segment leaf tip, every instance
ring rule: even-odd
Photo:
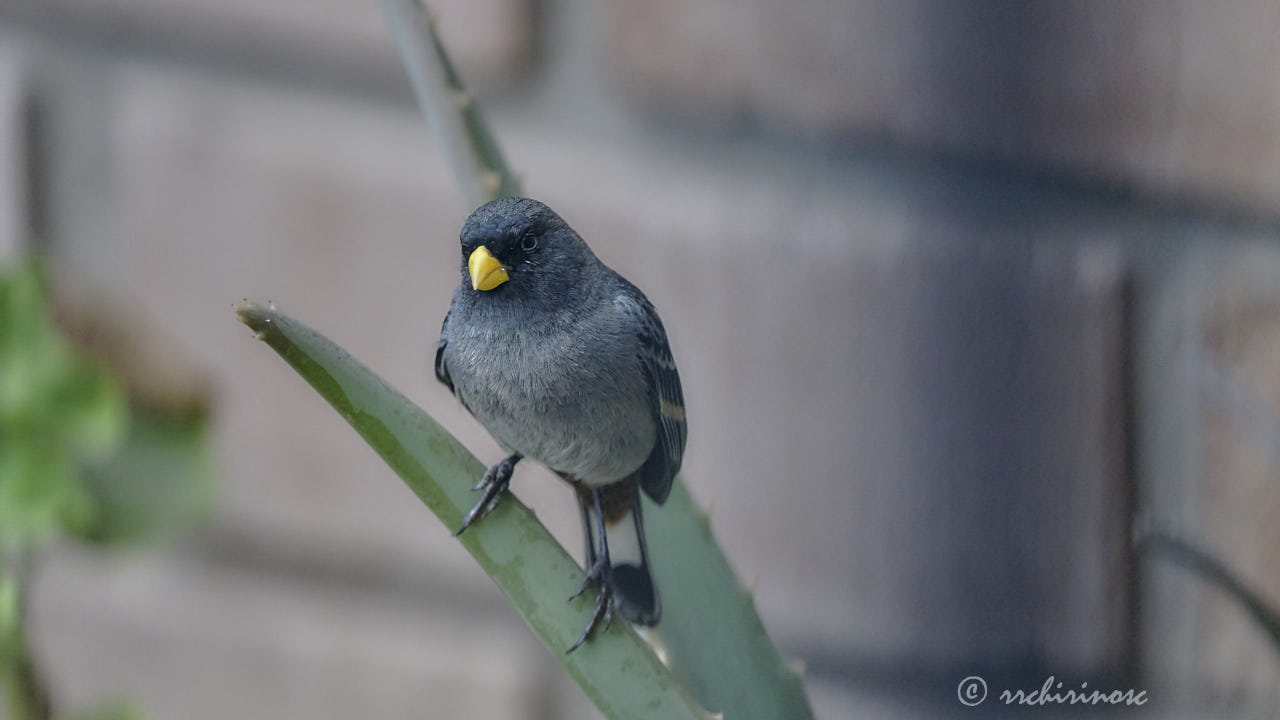
[[[265,340],[267,330],[271,327],[277,313],[275,306],[268,301],[268,305],[264,307],[246,299],[243,304],[235,307],[237,320],[247,326],[254,331],[254,337],[259,340]]]

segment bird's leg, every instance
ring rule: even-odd
[[[461,535],[473,522],[484,517],[494,509],[508,488],[515,465],[522,459],[522,454],[514,453],[488,469],[478,484],[471,489],[474,491],[483,490],[484,494],[478,503],[472,508],[455,534],[455,536]]]
[[[599,547],[594,560],[579,588],[569,599],[571,601],[579,596],[594,580],[598,584],[599,594],[590,621],[578,639],[565,653],[571,653],[585,642],[603,620],[606,629],[611,625],[613,610],[613,590],[608,545],[605,529],[605,522],[602,508],[600,488],[594,487],[591,490],[595,507]]]

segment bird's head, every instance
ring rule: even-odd
[[[589,276],[585,271],[598,262],[582,238],[550,208],[538,201],[526,198],[505,197],[490,202],[475,210],[465,223],[461,232],[463,285],[479,295],[554,304],[575,293]]]

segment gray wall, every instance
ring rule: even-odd
[[[1236,607],[1179,570],[1134,557],[1128,542],[1135,513],[1196,539],[1280,602],[1280,288],[1280,84],[1280,2],[1071,3],[838,0],[593,3],[582,0],[439,0],[440,26],[532,194],[557,208],[608,262],[643,287],[663,312],[686,387],[691,433],[685,476],[784,651],[805,661],[809,688],[821,717],[952,717],[960,678],[983,673],[994,688],[1037,688],[1047,677],[1150,692],[1152,715],[1270,717],[1280,705],[1280,657]],[[159,718],[594,717],[594,712],[456,543],[334,413],[232,319],[231,303],[262,298],[325,331],[452,428],[489,463],[499,450],[429,375],[428,356],[455,281],[462,203],[414,103],[375,3],[178,0],[7,0],[0,8],[0,158],[19,157],[0,172],[0,240],[26,225],[49,255],[60,301],[130,318],[139,347],[166,359],[154,383],[196,378],[213,388],[219,505],[211,524],[176,548],[107,558],[61,547],[44,569],[36,598],[36,647],[68,703],[126,694]],[[581,543],[570,495],[545,472],[523,466],[514,487],[571,549]]]

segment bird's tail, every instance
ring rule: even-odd
[[[633,624],[651,626],[658,624],[661,612],[659,596],[651,575],[643,523],[639,486],[634,477],[599,489],[616,607],[623,617]],[[579,494],[585,542],[586,566],[590,567],[596,560],[601,544],[595,504],[590,491],[579,490]]]

